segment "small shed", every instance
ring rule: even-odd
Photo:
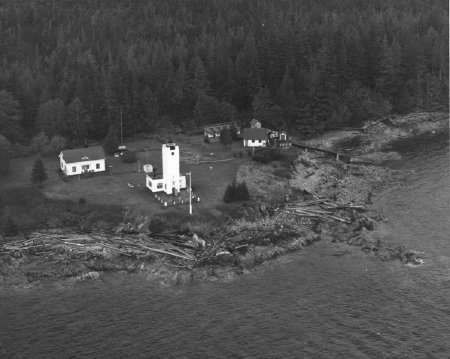
[[[250,122],[250,127],[253,128],[261,128],[261,122],[255,119],[252,119]]]
[[[244,128],[242,134],[244,147],[266,147],[268,144],[268,130],[264,128]]]
[[[60,168],[67,176],[76,175],[89,172],[100,172],[105,171],[105,159],[106,157],[103,148],[100,146],[94,146],[94,147],[66,150],[61,151],[59,155],[60,161]]]

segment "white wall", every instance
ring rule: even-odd
[[[254,140],[252,143],[252,140],[244,140],[244,147],[265,147],[267,142],[266,140]]]
[[[100,172],[105,171],[105,161],[104,159],[92,161],[85,161],[73,163],[69,163],[67,164],[62,158],[61,161],[61,168],[67,176],[82,174],[84,172],[82,168],[83,168],[83,166],[89,165],[89,169],[86,171]],[[97,168],[97,163],[99,166],[99,168]],[[65,165],[65,170],[63,169],[64,167]],[[75,166],[75,170],[74,172],[74,168]]]

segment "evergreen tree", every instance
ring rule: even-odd
[[[10,172],[10,159],[12,155],[12,148],[10,143],[6,137],[2,135],[0,135],[0,177],[5,176]]]
[[[245,201],[250,199],[249,191],[245,182],[239,183],[235,180],[229,185],[228,185],[224,194],[223,200],[225,203],[229,203],[239,201]]]
[[[1,90],[0,93],[0,134],[4,135],[7,138],[15,143],[20,141],[23,139],[24,133],[21,123],[22,119],[22,115],[18,101],[14,99],[13,94],[7,91]]]
[[[32,170],[32,174],[31,181],[35,184],[39,184],[37,185],[42,186],[42,182],[49,178],[48,177],[48,176],[42,160],[39,156],[35,162],[34,166]]]
[[[230,129],[227,127],[225,127],[221,130],[220,135],[220,143],[221,143],[225,146],[227,146],[233,142],[233,138],[232,140]]]
[[[66,108],[62,100],[58,98],[50,100],[40,105],[37,113],[36,124],[37,128],[42,131],[46,133],[50,137],[56,134],[61,135],[65,133],[67,128],[66,117]]]
[[[255,96],[252,102],[253,111],[254,117],[260,121],[265,127],[271,127],[282,130],[285,126],[283,115],[283,109],[273,101],[272,97],[268,88],[264,86]]]
[[[84,143],[87,139],[88,131],[91,125],[91,120],[90,116],[84,107],[80,99],[77,97],[70,103],[67,109],[67,129],[66,133],[80,144]]]
[[[107,155],[111,155],[117,152],[119,144],[117,133],[114,127],[112,126],[111,126],[106,137],[105,138],[103,142],[103,147]]]

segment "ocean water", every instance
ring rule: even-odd
[[[418,267],[405,266],[398,262],[385,262],[366,255],[357,248],[350,248],[347,255],[333,256],[333,244],[323,242],[264,265],[253,272],[228,281],[206,282],[183,287],[168,287],[139,275],[109,275],[98,281],[76,283],[71,286],[56,286],[0,292],[0,358],[444,358],[450,358],[450,285],[449,160],[447,135],[406,142],[399,145],[404,159],[391,165],[410,172],[405,186],[385,191],[374,198],[374,204],[388,221],[380,223],[374,234],[378,238],[396,243],[419,252],[425,262]]]

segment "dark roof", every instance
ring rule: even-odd
[[[268,138],[268,130],[264,128],[244,128],[242,134],[243,139],[246,140],[267,140]]]
[[[97,146],[93,147],[83,148],[78,149],[68,150],[63,150],[62,152],[65,163],[72,163],[77,162],[97,160],[101,159],[105,159],[105,154],[102,146]]]

